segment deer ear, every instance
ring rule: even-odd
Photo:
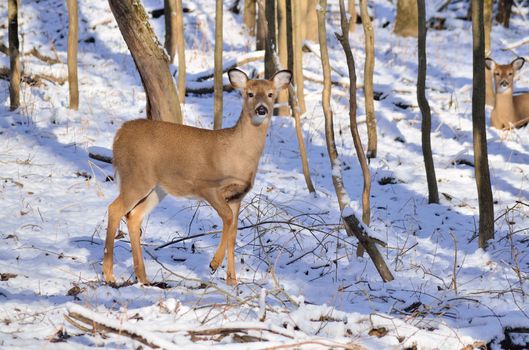
[[[275,73],[271,80],[273,81],[276,90],[281,90],[287,88],[291,81],[292,75],[292,73],[288,70],[282,70]]]
[[[511,64],[512,64],[514,70],[516,71],[520,69],[521,69],[525,62],[525,59],[523,57],[519,57],[514,60],[513,60]]]
[[[494,60],[490,58],[486,58],[485,61],[485,65],[487,69],[492,71],[492,69],[493,71],[496,64]]]
[[[236,89],[241,90],[245,89],[248,80],[248,76],[242,71],[236,68],[235,68],[228,70],[228,75],[231,85]]]

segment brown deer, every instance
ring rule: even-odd
[[[529,122],[529,93],[526,93],[513,96],[513,80],[517,71],[521,69],[525,62],[525,58],[518,57],[509,64],[504,65],[498,64],[491,58],[487,58],[485,62],[486,68],[492,71],[494,79],[495,91],[495,103],[491,115],[491,125],[498,129],[510,129],[514,127],[521,127]]]
[[[142,220],[168,193],[174,196],[199,198],[208,202],[217,212],[223,223],[221,240],[209,266],[214,272],[223,261],[227,248],[227,271],[226,284],[237,285],[234,261],[234,251],[240,202],[253,186],[259,161],[263,150],[275,100],[280,90],[287,88],[290,83],[292,74],[286,70],[279,71],[269,80],[262,79],[250,80],[245,73],[237,69],[231,69],[228,74],[232,86],[242,92],[243,107],[238,121],[234,127],[217,130],[210,130],[170,123],[143,119],[126,122],[117,132],[113,144],[113,163],[119,183],[119,196],[108,206],[108,223],[103,262],[103,273],[106,283],[115,283],[113,272],[113,254],[114,240],[122,217],[126,216],[132,251],[135,275],[141,284],[148,284],[144,266],[140,241],[140,231]]]

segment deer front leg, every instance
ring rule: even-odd
[[[210,263],[210,269],[215,272],[222,262],[224,258],[229,234],[229,230],[233,222],[234,218],[230,207],[222,195],[221,191],[212,191],[203,196],[216,211],[223,222],[222,232],[220,241],[216,251]]]
[[[228,285],[237,285],[237,281],[235,269],[235,262],[234,251],[236,238],[237,234],[238,218],[240,207],[240,201],[229,203],[234,219],[229,231],[229,234],[227,242],[227,262],[228,266],[227,271],[227,276],[226,280]]]

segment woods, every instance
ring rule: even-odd
[[[192,349],[196,347],[227,349],[234,347],[262,348],[385,349],[390,347],[437,349],[526,348],[528,298],[529,146],[528,0],[442,0],[308,0],[148,1],[137,0],[21,2],[10,0],[0,5],[5,14],[5,35],[0,45],[0,82],[5,99],[0,118],[1,207],[5,215],[0,232],[0,291],[1,347],[77,347]]]

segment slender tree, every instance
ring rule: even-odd
[[[69,109],[78,110],[79,102],[78,75],[77,65],[78,43],[78,7],[77,0],[67,0],[68,18],[68,29],[67,52],[68,78],[69,88]]]
[[[373,79],[375,59],[374,52],[374,32],[371,20],[368,13],[367,0],[360,0],[360,9],[364,33],[366,57],[364,67],[364,87],[365,105],[368,141],[367,151],[366,155],[368,159],[376,158],[377,154],[377,127],[374,109],[374,100]],[[354,4],[353,0],[349,2]]]
[[[255,36],[256,18],[256,0],[244,0],[243,21],[247,30],[249,35],[251,36]]]
[[[275,72],[274,55],[274,51],[276,47],[276,15],[275,0],[266,0],[265,10],[267,27],[266,37],[265,54],[265,78],[267,79],[272,77]]]
[[[286,28],[287,50],[287,55],[288,69],[292,72],[294,72],[294,50],[293,46],[294,41],[293,32],[293,13],[292,2],[296,0],[286,0]]]
[[[266,40],[266,25],[265,4],[265,0],[256,0],[257,5],[257,22],[256,45],[256,50],[265,50]]]
[[[473,135],[474,151],[475,173],[477,187],[479,207],[479,246],[486,249],[488,240],[494,239],[494,212],[488,160],[485,119],[485,61],[484,18],[484,4],[482,0],[472,0],[471,6],[472,16],[473,50],[473,84],[472,107]]]
[[[215,37],[214,60],[214,129],[222,129],[223,97],[223,90],[222,77],[223,73],[222,64],[223,40],[223,0],[216,0],[215,25]]]
[[[500,0],[499,2],[499,6],[498,13],[496,17],[496,20],[500,23],[506,28],[510,27],[509,26],[510,18],[512,9],[513,1],[514,0]]]
[[[164,9],[165,31],[165,48],[170,57],[172,63],[176,55],[176,46],[177,48],[176,39],[177,32],[176,21],[176,0],[164,0]]]
[[[296,88],[296,92],[301,114],[305,113],[306,109],[304,94],[303,60],[302,43],[302,37],[301,2],[303,0],[292,0],[292,8],[293,24],[292,28],[293,42],[293,54],[294,58],[293,63],[293,71]]]
[[[10,81],[9,85],[10,99],[10,110],[16,110],[20,105],[20,90],[21,74],[18,32],[18,10],[19,0],[8,0],[8,33],[9,45],[10,67]]]
[[[417,5],[416,0],[397,0],[397,12],[396,21],[394,29],[395,34],[402,36],[410,36],[417,37],[418,34],[417,29]]]
[[[169,70],[169,63],[166,55],[154,33],[149,23],[148,16],[139,0],[108,0],[112,12],[125,41],[131,53],[141,78],[146,93],[147,103],[146,111],[148,119],[161,120],[178,123],[182,123],[182,116],[177,91]]]
[[[491,54],[491,34],[492,22],[493,0],[484,0],[484,18],[485,52],[485,57],[489,57]],[[491,71],[485,68],[486,93],[485,96],[485,103],[490,106],[494,106],[495,102],[495,96],[493,90],[493,79]]]
[[[317,14],[316,9],[318,4],[318,0],[302,0],[305,6],[305,11],[303,17],[302,24],[304,28],[304,34],[303,39],[312,41],[317,42],[318,38],[318,29]]]
[[[185,73],[186,69],[185,62],[185,45],[184,36],[183,13],[182,0],[164,0],[165,33],[165,48],[170,57],[171,62],[174,62],[174,59],[178,53],[178,93],[180,98],[180,102],[184,104],[185,98]]]
[[[350,29],[349,27],[350,32],[354,32],[356,27],[356,16],[357,18],[356,11],[355,0],[349,0],[348,3],[348,7],[349,15],[351,16]]]
[[[429,203],[439,203],[439,198],[435,170],[432,154],[431,143],[431,113],[429,104],[425,92],[425,86],[427,62],[426,51],[426,21],[425,0],[417,0],[418,10],[418,67],[417,90],[417,98],[422,116],[422,149],[426,172],[429,196]]]
[[[278,33],[277,38],[278,46],[278,50],[279,60],[282,67],[288,67],[288,59],[287,36],[287,27],[286,8],[286,4],[287,0],[277,0],[277,11]],[[284,90],[279,93],[278,97],[277,102],[281,105],[288,103],[288,90]],[[276,114],[281,116],[285,116],[290,114],[288,106],[279,107]]]

